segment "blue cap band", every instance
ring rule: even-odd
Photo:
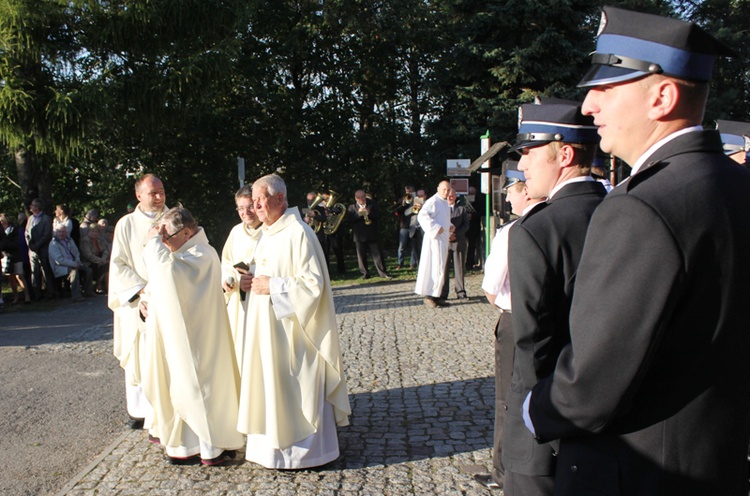
[[[659,64],[664,74],[675,77],[703,81],[710,81],[715,56],[711,54],[703,54],[680,49],[654,42],[628,36],[608,34],[603,33],[598,37],[596,51],[598,53],[610,53],[648,62]]]
[[[557,141],[569,143],[595,143],[599,141],[596,126],[566,125],[558,123],[554,123],[534,121],[522,121],[518,135],[518,141],[538,141],[542,142]],[[534,139],[533,134],[546,135],[554,135],[552,136],[543,136],[542,139]]]
[[[509,179],[514,179],[518,181],[521,181],[525,182],[525,176],[523,172],[516,170],[507,170],[506,173],[506,177]]]

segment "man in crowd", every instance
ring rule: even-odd
[[[604,15],[591,68],[579,85],[590,88],[581,108],[599,124],[601,148],[633,166],[631,176],[607,195],[592,218],[577,275],[570,321],[571,343],[563,348],[555,369],[545,373],[526,400],[525,421],[539,442],[560,439],[555,495],[607,494],[660,495],[748,494],[747,450],[750,433],[750,317],[746,309],[750,296],[750,172],[724,156],[719,132],[701,128],[714,58],[733,52],[693,23],[604,6]],[[513,286],[514,331],[516,323],[516,294]]]
[[[152,410],[141,388],[141,353],[144,326],[138,307],[138,301],[148,279],[142,255],[148,232],[154,224],[158,224],[161,218],[168,209],[165,205],[166,198],[162,182],[152,174],[146,174],[135,182],[135,193],[139,202],[134,211],[122,217],[116,224],[110,259],[108,305],[114,314],[113,345],[114,352],[125,372],[127,410],[130,417],[130,428],[142,428],[145,418],[150,417]]]
[[[416,191],[413,205],[411,209],[405,211],[405,215],[409,217],[409,235],[416,264],[410,265],[410,269],[414,269],[419,263],[422,248],[423,236],[423,232],[418,221],[418,214],[421,208],[427,199],[426,192],[422,189]]]
[[[466,234],[469,228],[470,217],[465,207],[457,204],[457,195],[454,189],[450,188],[447,199],[450,209],[451,224],[449,238],[449,250],[446,259],[446,265],[444,273],[443,285],[440,297],[443,301],[448,298],[450,285],[449,280],[450,264],[453,263],[454,279],[454,287],[457,299],[467,299],[464,281],[465,260],[467,248],[467,241]]]
[[[576,272],[591,216],[606,194],[604,187],[589,175],[599,139],[592,117],[582,116],[580,104],[560,102],[540,105],[526,104],[519,109],[520,127],[513,149],[521,154],[518,167],[524,174],[528,196],[537,199],[547,198],[546,204],[536,208],[516,222],[509,233],[509,273],[513,314],[514,360],[510,389],[506,399],[508,410],[505,420],[502,444],[502,461],[505,468],[504,489],[508,495],[523,494],[551,495],[553,491],[556,455],[555,447],[549,444],[537,445],[519,413],[524,399],[536,382],[553,370],[560,350],[569,340],[568,318]]]
[[[451,223],[450,218],[450,209],[447,199],[451,184],[445,180],[439,183],[436,194],[431,197],[424,203],[417,216],[424,235],[415,289],[415,293],[423,296],[425,305],[434,308],[448,305],[441,297],[449,245],[449,239]]]
[[[222,293],[216,282],[221,276],[221,266],[218,255],[188,210],[177,206],[165,213],[159,224],[151,227],[143,254],[143,262],[150,277],[148,286],[139,304],[140,311],[146,318],[145,354],[150,366],[143,368],[143,390],[155,412],[148,432],[164,446],[169,463],[180,465],[200,462],[204,465],[220,465],[237,454],[235,450],[243,446],[243,436],[236,430],[238,406],[238,372],[234,358],[232,338]]]
[[[359,268],[363,278],[368,279],[371,275],[368,268],[367,251],[369,251],[376,269],[381,278],[391,279],[385,269],[384,263],[378,241],[378,225],[379,213],[373,200],[367,198],[364,190],[356,190],[355,195],[355,203],[348,207],[347,218],[352,227],[353,239],[355,245]]]
[[[502,443],[506,404],[505,399],[509,391],[513,366],[514,346],[512,325],[510,281],[508,271],[508,242],[510,229],[516,220],[504,224],[498,231],[493,239],[490,252],[486,260],[482,288],[489,303],[498,307],[501,313],[494,330],[495,340],[495,410],[492,458],[492,469],[490,474],[475,474],[474,479],[482,485],[490,489],[503,489],[505,468],[502,463]],[[514,214],[520,217],[528,213],[544,200],[530,198],[526,189],[524,173],[517,170],[518,162],[509,160],[506,170],[503,190]]]
[[[253,254],[261,235],[261,223],[255,214],[252,199],[252,185],[244,185],[235,194],[236,210],[241,220],[231,231],[223,247],[221,260],[222,272],[222,286],[225,292],[227,310],[235,352],[238,364],[242,363],[242,352],[244,348],[245,326],[247,299],[246,293],[240,289],[242,278],[253,278],[248,271],[254,260]]]
[[[52,218],[43,211],[43,202],[38,198],[31,201],[29,209],[32,215],[27,221],[25,231],[25,237],[29,250],[29,258],[31,269],[31,279],[34,299],[39,299],[43,297],[42,288],[45,287],[46,296],[54,299],[54,278],[49,261],[49,255],[48,248],[53,236],[52,223]]]
[[[394,210],[398,220],[399,230],[397,259],[398,264],[397,269],[401,269],[404,267],[408,249],[410,259],[410,267],[413,268],[416,266],[418,256],[417,256],[414,244],[411,237],[411,224],[412,218],[411,214],[414,208],[414,202],[416,193],[413,186],[407,185],[405,188],[405,195],[402,197],[401,204]]]
[[[341,358],[337,322],[328,272],[322,250],[312,230],[302,219],[297,208],[287,208],[286,185],[279,175],[271,174],[258,179],[253,185],[253,200],[256,214],[263,224],[263,233],[254,253],[255,267],[250,282],[243,278],[240,288],[249,292],[244,353],[240,371],[241,381],[238,431],[247,434],[246,459],[268,468],[297,469],[323,465],[337,458],[339,453],[336,425],[346,426],[351,412]]]
[[[68,230],[63,224],[54,232],[54,237],[49,244],[49,260],[54,274],[56,278],[67,279],[70,284],[71,292],[71,296],[74,302],[78,302],[83,301],[82,293],[86,296],[92,296],[91,291],[92,272],[89,267],[81,263],[80,253],[73,240],[68,237]]]

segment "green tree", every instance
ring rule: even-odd
[[[95,106],[95,100],[76,70],[77,63],[84,50],[77,38],[78,22],[81,13],[79,2],[47,0],[0,0],[0,140],[14,159],[16,183],[20,189],[20,204],[27,205],[36,195],[49,203],[52,197],[50,168],[53,163],[64,163],[71,158],[84,152],[86,148],[85,138]]]

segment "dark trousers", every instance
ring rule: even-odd
[[[55,277],[49,264],[49,256],[46,252],[47,248],[46,246],[41,249],[39,253],[29,250],[29,256],[31,271],[31,278],[34,297],[38,299],[45,294],[48,298],[52,298],[54,294]],[[44,287],[44,293],[42,292]]]
[[[506,397],[510,387],[513,368],[514,346],[512,327],[512,314],[508,311],[502,311],[495,328],[495,409],[492,460],[493,466],[491,474],[495,481],[503,486],[505,471],[501,460],[502,450],[503,427],[505,420]]]
[[[466,293],[464,283],[464,275],[465,253],[457,249],[457,243],[450,243],[450,245],[444,273],[443,286],[441,296],[442,299],[447,299],[449,294],[449,271],[451,263],[453,264],[454,276],[454,287],[457,297],[466,297]]]
[[[370,276],[367,264],[367,250],[369,249],[373,262],[378,273],[382,277],[387,276],[379,247],[377,242],[361,242],[355,241],[356,250],[359,268],[360,273],[364,276]]]
[[[413,236],[411,236],[412,250],[413,255],[415,256],[416,264],[418,266],[421,254],[423,238],[423,234],[422,229],[418,227],[415,231]]]
[[[409,228],[399,228],[399,243],[397,255],[398,259],[398,265],[404,267],[407,250],[410,250],[410,265],[412,266],[416,265],[418,258],[412,238],[409,235]]]
[[[329,251],[333,251],[334,255],[336,259],[337,273],[339,274],[343,274],[346,272],[344,256],[344,240],[341,234],[336,233],[331,235],[326,235],[327,239]],[[329,269],[330,272],[330,266]]]

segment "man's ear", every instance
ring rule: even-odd
[[[669,78],[659,78],[656,82],[651,85],[648,90],[648,100],[649,106],[648,117],[653,120],[663,120],[673,114],[680,98],[680,89],[677,83],[673,80]]]
[[[575,151],[573,147],[568,144],[562,144],[558,150],[558,154],[559,166],[562,168],[568,167],[572,165],[575,157]]]

